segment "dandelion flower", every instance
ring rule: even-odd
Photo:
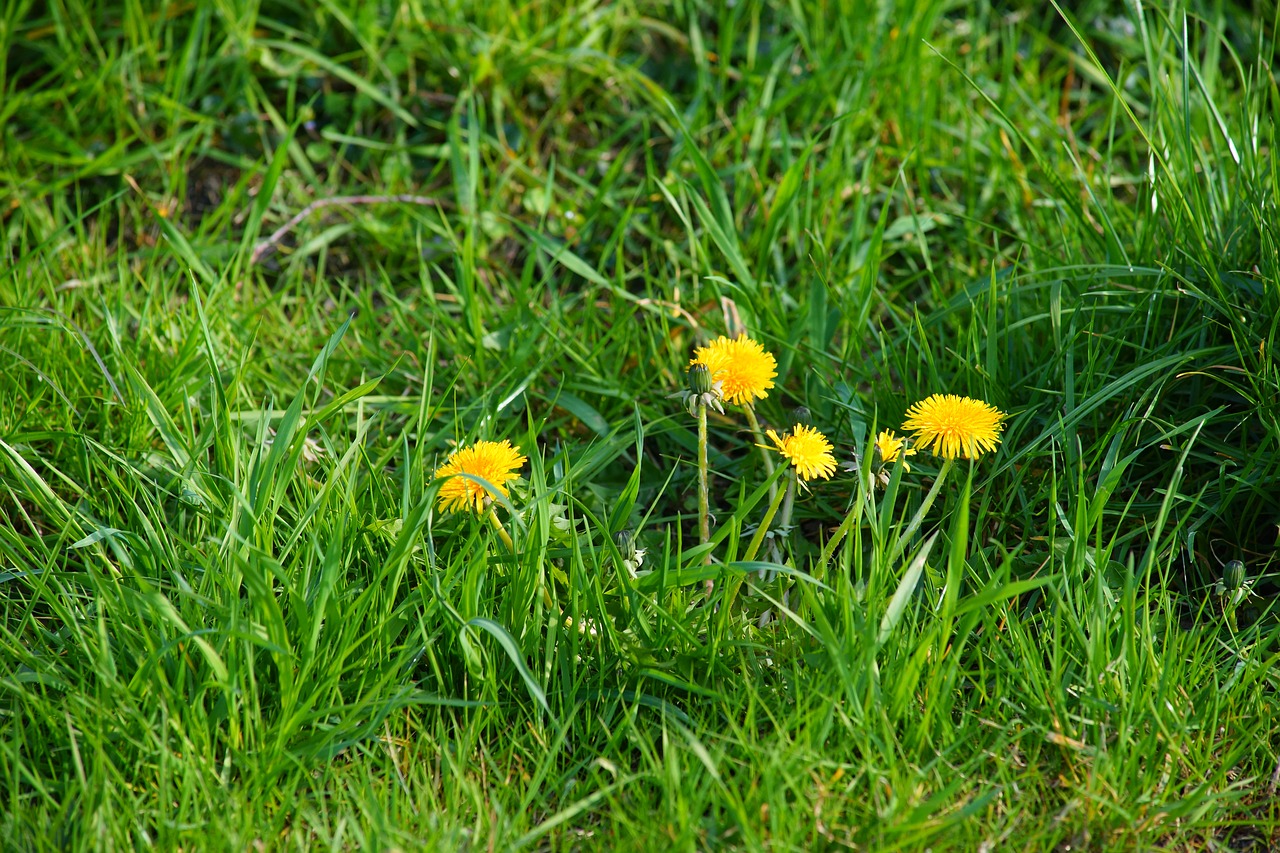
[[[791,434],[780,436],[773,430],[768,430],[767,434],[776,446],[776,450],[780,453],[795,467],[797,474],[803,482],[818,477],[829,479],[836,469],[836,461],[832,453],[833,447],[823,434],[814,428],[798,424],[793,427]]]
[[[736,340],[721,336],[705,347],[697,348],[691,364],[701,363],[707,367],[713,381],[719,385],[724,399],[736,405],[747,405],[758,399],[766,398],[768,390],[774,387],[773,379],[777,376],[775,357],[755,341],[742,334]]]
[[[473,509],[477,514],[482,513],[493,496],[493,492],[475,481],[459,475],[464,474],[482,479],[504,496],[508,495],[506,484],[518,478],[518,469],[528,460],[507,440],[497,442],[481,440],[468,447],[456,450],[434,473],[435,479],[447,478],[439,492],[439,506],[443,511],[452,512],[464,509]]]
[[[917,453],[916,449],[907,447],[905,439],[897,436],[891,431],[886,430],[880,432],[874,446],[879,453],[881,465],[888,466],[896,461],[900,453],[905,457],[912,456]],[[909,473],[912,467],[904,459],[903,466],[905,471]]]
[[[984,452],[993,451],[998,443],[1006,414],[984,402],[956,395],[941,395],[935,394],[911,406],[902,428],[914,432],[914,438],[919,445],[948,460],[963,456],[967,459],[976,459]]]

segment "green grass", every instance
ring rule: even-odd
[[[0,678],[0,837],[16,848],[789,849],[1266,850],[1280,844],[1280,623],[1272,603],[1280,586],[1280,243],[1275,4],[1040,4],[597,3],[37,3],[9,0],[0,28]],[[780,378],[759,415],[784,428],[802,404],[847,461],[930,392],[970,394],[1011,413],[998,453],[954,468],[922,513],[940,463],[923,453],[879,492],[845,472],[799,496],[792,532],[767,553],[790,569],[766,584],[743,557],[768,502],[763,466],[739,409],[710,419],[716,565],[705,570],[696,543],[696,425],[674,398],[693,347],[742,325],[778,357]],[[433,473],[456,442],[510,438],[530,459],[504,517],[516,549],[475,518],[436,512]],[[254,262],[254,248],[313,200],[367,194],[429,196],[435,203],[344,204],[316,210]],[[1252,594],[1230,618],[1215,585],[1227,561],[1243,560]],[[652,573],[632,579],[614,535],[631,528]],[[826,563],[820,551],[851,512],[850,532]]]

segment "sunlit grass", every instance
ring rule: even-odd
[[[188,9],[72,2],[5,10],[0,198],[0,761],[0,835],[20,848],[246,847],[493,848],[1264,849],[1279,844],[1276,555],[1280,517],[1280,325],[1273,21],[1233,6],[999,10],[939,3],[841,7],[802,3],[539,5],[198,4]],[[770,355],[750,376],[759,392],[706,407],[709,541],[699,544],[698,420],[675,397],[698,350],[745,333]],[[972,460],[899,445],[911,404],[937,394],[965,395],[1007,415]],[[836,471],[798,486],[759,446],[803,426],[830,440]],[[437,478],[456,449],[517,447],[522,465],[466,470],[476,481]],[[338,196],[382,196],[320,207],[266,242],[309,203]]]

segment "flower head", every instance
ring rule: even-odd
[[[719,383],[724,399],[738,405],[747,405],[758,399],[766,398],[768,390],[774,387],[777,363],[775,357],[755,341],[742,334],[736,340],[721,336],[705,347],[696,348],[693,363],[701,363],[707,367],[713,380]]]
[[[836,461],[832,453],[832,445],[821,432],[811,427],[798,424],[793,427],[792,433],[779,436],[774,430],[768,430],[767,434],[776,446],[776,450],[780,453],[795,467],[798,476],[803,482],[818,477],[829,479],[836,469]]]
[[[984,402],[956,395],[941,395],[935,394],[909,407],[903,429],[913,431],[917,443],[946,459],[954,459],[961,455],[968,459],[975,459],[985,452],[994,450],[998,443],[1006,414]]]
[[[892,431],[882,430],[875,442],[875,449],[878,453],[878,457],[881,465],[888,466],[895,462],[900,454],[906,457],[915,455],[917,450],[906,445],[906,439],[896,436]],[[911,470],[910,466],[904,459],[903,468],[908,474]]]
[[[482,513],[493,496],[493,492],[475,481],[459,475],[463,474],[482,479],[504,496],[508,494],[505,484],[518,478],[518,470],[528,459],[507,441],[495,442],[482,440],[468,447],[455,450],[443,465],[434,472],[434,478],[447,478],[439,492],[439,506],[443,511],[452,512],[464,509],[473,509],[477,514]]]
[[[912,467],[905,461],[905,457],[912,456],[918,452],[910,446],[905,438],[899,437],[889,430],[882,430],[872,445],[871,485],[873,489],[877,483],[880,487],[887,487],[891,480],[892,467],[899,456],[903,457],[903,468],[906,473],[910,473]],[[858,466],[855,458],[854,466],[848,470],[857,470]]]

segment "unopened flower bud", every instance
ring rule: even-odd
[[[625,558],[634,547],[634,530],[627,528],[617,532],[614,537],[615,543],[619,551]]]
[[[693,394],[700,396],[711,392],[713,384],[711,373],[705,364],[698,362],[689,367],[687,377],[689,391]]]
[[[811,412],[807,407],[802,405],[792,409],[791,414],[791,418],[794,423],[805,426],[812,426],[812,417]]]
[[[1240,560],[1232,560],[1225,565],[1223,571],[1223,583],[1227,591],[1234,591],[1238,590],[1243,586],[1245,578],[1245,566]]]
[[[631,529],[625,529],[614,535],[615,542],[622,557],[622,564],[632,577],[637,577],[643,562],[646,551],[637,547],[635,532]]]

